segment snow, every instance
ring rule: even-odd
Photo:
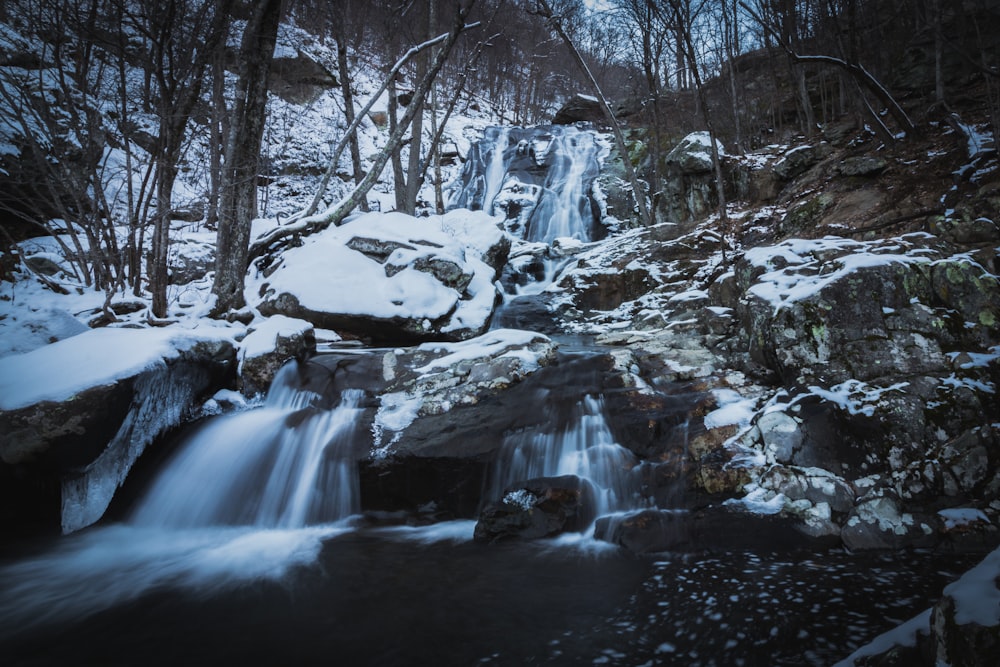
[[[730,389],[714,389],[714,393],[718,407],[704,416],[705,428],[710,429],[730,425],[748,426],[753,416],[756,400],[745,398],[735,391]]]
[[[745,258],[752,266],[768,269],[748,291],[772,305],[775,313],[793,303],[811,297],[826,287],[860,269],[899,263],[928,263],[932,259],[921,254],[901,254],[899,246],[892,242],[859,242],[839,237],[825,237],[821,239],[791,239],[774,246],[752,248],[746,251]]]
[[[906,382],[900,382],[887,387],[876,387],[855,379],[851,379],[827,389],[816,386],[810,386],[809,391],[814,394],[837,405],[852,415],[864,415],[870,417],[874,415],[878,403],[884,393],[891,391],[900,391],[910,384]]]
[[[549,340],[546,336],[529,331],[510,329],[496,329],[478,337],[457,343],[424,343],[418,349],[439,352],[446,352],[445,356],[440,357],[415,371],[425,374],[446,370],[462,362],[487,357],[499,358],[514,356],[524,358],[523,348],[535,342]],[[532,356],[525,360],[529,362],[528,368],[539,368],[538,360]]]
[[[965,573],[961,578],[944,589],[944,594],[955,601],[955,621],[959,624],[975,624],[986,627],[994,627],[1000,624],[1000,593],[997,582],[1000,577],[1000,548],[992,552],[978,565]]]
[[[279,337],[284,338],[291,338],[297,336],[304,336],[309,330],[313,329],[313,325],[305,320],[297,319],[277,314],[253,324],[248,334],[240,343],[239,363],[242,369],[242,364],[245,359],[261,356],[274,351]]]
[[[0,410],[16,410],[44,401],[63,401],[90,387],[110,384],[162,364],[167,360],[178,357],[180,352],[200,342],[232,337],[225,329],[214,329],[207,326],[198,329],[166,328],[144,329],[106,329],[92,330],[29,352],[0,359]]]
[[[775,493],[752,482],[743,489],[747,492],[744,497],[727,500],[722,504],[740,508],[746,511],[756,514],[769,515],[776,514],[782,511],[788,499],[784,494]]]
[[[945,520],[945,529],[950,530],[956,528],[981,522],[990,523],[989,519],[983,511],[975,508],[951,508],[938,511],[938,514]]]
[[[400,213],[372,213],[359,216],[340,227],[331,228],[307,238],[302,246],[285,252],[281,264],[271,276],[257,278],[257,285],[248,285],[248,296],[265,288],[275,294],[287,293],[295,296],[302,307],[319,312],[353,315],[364,315],[385,319],[399,318],[436,320],[452,314],[449,330],[480,325],[488,319],[495,301],[494,270],[480,260],[484,246],[501,235],[492,218],[478,213],[455,211],[447,215],[417,218]],[[452,263],[473,277],[464,295],[428,273],[413,267],[425,260],[441,260]],[[346,245],[355,239],[373,239],[396,246],[384,263]],[[400,270],[390,275],[387,266]]]

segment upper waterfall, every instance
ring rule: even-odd
[[[542,126],[526,128],[505,126],[487,128],[482,139],[471,150],[460,177],[453,185],[447,208],[467,208],[505,217],[505,228],[512,234],[527,241],[550,243],[557,238],[568,237],[586,242],[594,239],[595,226],[599,223],[599,211],[591,196],[593,182],[599,173],[601,148],[593,132],[572,126]]]

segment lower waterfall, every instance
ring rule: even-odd
[[[292,528],[335,521],[357,513],[360,509],[356,455],[358,448],[357,433],[364,391],[357,389],[344,390],[337,405],[331,409],[315,408],[311,403],[320,397],[312,391],[296,388],[290,383],[296,372],[295,362],[281,370],[262,408],[213,419],[187,440],[131,515],[131,522],[137,525],[188,528],[217,525],[246,525],[267,528]]]

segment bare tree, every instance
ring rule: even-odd
[[[254,12],[244,30],[239,56],[240,70],[234,109],[226,145],[221,185],[221,201],[216,252],[216,271],[212,290],[218,299],[213,310],[216,315],[245,306],[243,291],[249,249],[251,221],[255,217],[257,177],[266,110],[268,76],[276,42],[282,0],[261,0],[254,5]]]
[[[461,34],[479,23],[466,24],[465,20],[476,0],[467,0],[457,6],[451,29],[448,33],[411,49],[409,54],[426,48],[440,41],[441,45],[425,75],[415,86],[412,99],[396,128],[390,135],[386,144],[375,158],[373,166],[358,185],[347,198],[320,215],[300,217],[294,223],[279,227],[254,241],[251,246],[249,256],[251,260],[284,243],[291,236],[315,232],[332,225],[337,225],[359,206],[360,202],[374,185],[388,162],[392,153],[402,140],[410,122],[429,92],[434,80]],[[337,152],[337,158],[343,149],[343,140]]]
[[[167,0],[142,7],[142,25],[150,42],[149,69],[156,86],[156,112],[159,124],[158,140],[154,157],[156,164],[156,207],[151,248],[150,290],[152,294],[152,312],[154,317],[162,318],[167,316],[168,252],[172,195],[187,127],[202,91],[205,71],[216,48],[223,41],[228,29],[230,7],[234,0],[222,0],[217,3],[188,0]]]

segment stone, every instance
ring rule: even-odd
[[[247,396],[266,394],[278,370],[291,359],[304,359],[314,354],[316,350],[315,331],[311,323],[286,317],[282,315],[275,315],[251,327],[240,345],[238,373],[238,387]]]
[[[841,530],[841,537],[845,546],[851,550],[889,550],[901,548],[905,546],[920,547],[932,546],[936,541],[936,535],[932,527],[938,523],[929,516],[916,513],[906,512],[896,495],[886,489],[873,490],[857,501],[856,505],[851,511]]]
[[[993,551],[982,562],[944,590],[944,594],[932,609],[930,626],[934,656],[938,665],[960,665],[970,667],[984,667],[995,664],[996,657],[1000,651],[1000,613],[995,602],[1000,599],[999,570],[1000,551]]]
[[[235,369],[235,348],[226,337],[189,335],[184,331],[148,330],[104,330],[88,332],[54,345],[77,344],[87,335],[89,354],[111,356],[118,353],[114,346],[140,346],[162,351],[162,358],[151,352],[145,364],[126,367],[110,381],[78,389],[64,399],[47,399],[0,411],[0,465],[18,467],[20,476],[34,480],[33,489],[56,483],[61,487],[60,521],[63,532],[74,532],[99,520],[139,456],[160,435],[183,422],[201,400],[231,382]],[[30,352],[37,361],[39,374],[53,365],[44,363],[45,356],[60,354],[62,350],[49,346]],[[32,501],[31,497],[11,499],[21,506]],[[55,385],[53,380],[40,377],[36,381]]]
[[[871,176],[879,174],[887,168],[888,164],[884,158],[866,155],[846,158],[836,167],[841,176],[850,177]]]
[[[505,490],[503,499],[485,506],[476,525],[474,535],[475,541],[492,543],[508,539],[535,539],[554,536],[566,532],[581,532],[591,525],[596,515],[596,496],[591,483],[572,474],[558,477],[538,478],[519,483]]]
[[[809,145],[797,147],[788,151],[774,167],[774,172],[783,179],[789,180],[803,173],[818,162],[830,152],[829,146],[825,142],[818,145]]]
[[[826,470],[819,468],[803,468],[780,466],[770,466],[761,478],[759,485],[784,495],[791,500],[806,500],[815,505],[826,504],[830,511],[846,515],[854,508],[855,491],[847,481]]]
[[[813,537],[805,533],[796,519],[782,515],[752,514],[723,505],[707,507],[696,511],[676,510],[644,510],[623,515],[600,517],[595,524],[595,538],[621,546],[631,552],[639,554],[662,552],[699,552],[717,550],[754,550],[785,551],[805,548],[812,549],[834,543],[829,536]]]
[[[779,463],[791,463],[795,453],[802,445],[804,436],[800,428],[800,422],[784,412],[777,411],[764,414],[757,421],[757,427],[760,431],[765,453],[769,459]]]
[[[566,101],[554,114],[552,122],[556,125],[566,125],[581,122],[589,122],[599,124],[607,124],[607,119],[598,100],[592,96],[578,93]]]

